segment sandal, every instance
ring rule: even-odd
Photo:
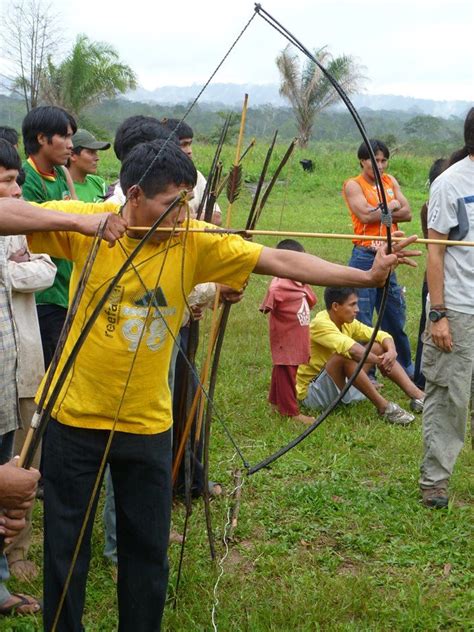
[[[20,600],[8,606],[0,606],[0,616],[7,616],[16,615],[25,616],[39,613],[42,608],[40,602],[33,597],[32,597],[17,593],[12,593],[10,598],[16,598]]]

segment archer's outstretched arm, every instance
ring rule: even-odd
[[[384,247],[378,249],[372,268],[368,272],[333,263],[309,254],[280,249],[264,248],[254,269],[254,273],[276,276],[282,278],[290,278],[302,282],[315,285],[326,286],[371,287],[381,287],[394,266],[398,263],[411,263],[407,257],[418,256],[422,253],[418,251],[404,251],[406,246],[416,241],[417,236],[412,236],[394,245],[392,254],[386,254]]]

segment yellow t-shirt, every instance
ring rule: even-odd
[[[215,235],[200,233],[182,233],[166,242],[145,245],[133,263],[145,285],[145,289],[131,266],[123,276],[107,301],[81,349],[53,409],[52,416],[63,424],[76,427],[95,429],[111,429],[133,363],[133,368],[115,430],[137,434],[154,434],[166,431],[172,424],[171,399],[168,383],[168,369],[175,337],[180,327],[186,298],[196,284],[208,281],[222,282],[240,290],[257,263],[263,246],[247,242],[235,235]],[[105,241],[101,244],[56,373],[58,375],[84,325],[111,279],[138,242],[125,236],[111,249]],[[74,292],[92,240],[76,233],[35,233],[30,239],[32,249],[72,260],[75,264],[70,286]],[[77,205],[68,203],[67,212],[95,212],[95,205]],[[153,306],[147,321],[148,305],[153,294],[160,310]],[[48,208],[64,210],[65,204],[48,202]],[[204,222],[190,220],[190,227],[204,227]],[[100,205],[101,210],[113,210],[118,205]],[[139,345],[143,326],[145,331]],[[133,355],[139,346],[135,361]]]
[[[296,390],[298,399],[303,400],[307,394],[308,385],[322,370],[332,355],[337,354],[350,358],[349,351],[356,342],[368,342],[374,329],[357,320],[343,325],[341,331],[331,319],[327,310],[323,310],[317,314],[310,324],[310,340],[311,346],[309,363],[298,366]],[[375,340],[380,343],[387,338],[392,338],[389,334],[383,331],[379,330]]]

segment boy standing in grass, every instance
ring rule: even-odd
[[[309,285],[287,279],[273,278],[260,309],[265,314],[269,313],[269,327],[270,345],[273,365],[270,389],[268,401],[281,415],[290,417],[297,421],[310,424],[315,419],[300,412],[296,396],[296,376],[298,365],[307,363],[310,355],[309,333],[310,315],[310,310],[316,303],[316,296]],[[298,252],[305,252],[303,247],[298,241],[287,239],[278,243],[276,248]]]

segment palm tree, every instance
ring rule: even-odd
[[[310,139],[315,117],[323,110],[337,101],[338,95],[323,73],[314,62],[308,59],[302,68],[298,54],[290,54],[289,45],[280,54],[276,60],[281,79],[280,94],[289,100],[295,115],[298,127],[299,141],[301,147],[306,147]],[[313,53],[316,58],[337,80],[348,94],[355,92],[359,89],[364,78],[353,58],[345,55],[334,58],[325,47]]]
[[[46,76],[42,84],[42,99],[51,104],[63,107],[73,115],[78,116],[84,108],[99,102],[105,98],[111,98],[136,87],[136,75],[129,66],[121,62],[115,49],[107,43],[99,42],[92,42],[84,35],[79,35],[71,52],[66,59],[56,66],[50,58],[48,60]]]

